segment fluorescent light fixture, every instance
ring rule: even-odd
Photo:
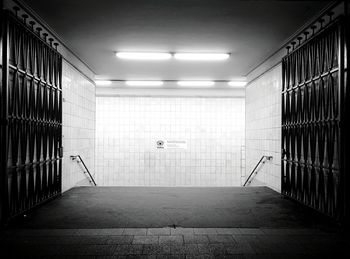
[[[173,56],[169,53],[153,52],[117,52],[116,55],[119,58],[123,59],[142,60],[166,60],[171,58]]]
[[[112,84],[112,81],[106,80],[97,80],[95,81],[96,85],[101,86],[108,86]]]
[[[180,86],[192,86],[196,87],[207,86],[212,86],[216,83],[213,81],[179,81],[176,83]]]
[[[131,86],[161,86],[163,85],[163,81],[125,81],[126,85]]]
[[[225,60],[229,58],[230,56],[230,54],[226,53],[176,53],[175,55],[174,53],[174,58],[178,60],[200,61],[214,61]]]
[[[246,86],[247,82],[243,81],[232,81],[228,82],[229,87],[230,86],[237,87],[242,87]]]

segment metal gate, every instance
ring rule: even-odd
[[[337,218],[341,217],[344,212],[344,176],[343,165],[344,153],[343,130],[340,124],[344,122],[344,58],[344,26],[340,19],[332,22],[290,52],[283,59],[282,64],[283,78],[282,101],[282,193],[332,217]]]
[[[28,26],[24,20],[18,18],[5,10],[2,14],[2,84],[0,93],[1,103],[1,210],[3,223],[8,220],[61,193],[61,154],[60,149],[62,141],[62,90],[61,86],[62,62],[62,57],[52,46],[52,39],[49,45],[39,31],[34,31],[32,26]]]

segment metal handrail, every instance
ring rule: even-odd
[[[265,156],[265,155],[261,157],[261,158],[252,171],[249,176],[246,180],[243,186],[245,187],[246,186],[248,182],[251,183],[251,181],[249,181],[252,176],[255,172],[257,174],[258,171],[255,170],[260,166],[258,165],[262,164],[260,163],[265,164],[265,162],[270,160],[274,157],[270,156]]]
[[[76,160],[79,164],[80,161],[83,165],[86,171],[83,172],[85,173],[87,172],[91,180],[89,180],[91,184],[91,181],[96,187],[97,185],[94,179],[86,165],[80,155],[78,155],[72,156],[74,155],[70,156],[70,157],[72,160]],[[79,161],[78,159],[79,157]]]

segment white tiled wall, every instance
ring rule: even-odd
[[[258,173],[252,183],[253,185],[264,184],[278,191],[281,189],[281,113],[281,100],[282,78],[281,65],[278,65],[270,70],[248,85],[246,89],[246,175],[249,175],[263,154],[264,155],[273,156],[273,160],[266,163]]]
[[[83,172],[82,168],[74,161],[70,160],[70,155],[81,155],[91,172],[94,172],[95,137],[95,86],[78,71],[65,62],[63,64],[63,77],[62,81],[63,87],[63,143],[64,153],[62,171],[62,191],[65,191],[77,185],[82,185],[89,184],[86,177]]]
[[[238,98],[147,97],[146,97],[96,97],[96,177],[99,185],[134,186],[236,186],[241,184],[241,146],[244,139],[244,98]],[[187,141],[188,149],[157,149],[156,142],[159,140],[174,140]]]

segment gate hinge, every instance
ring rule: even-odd
[[[59,157],[63,157],[63,147],[59,147],[58,149],[58,153]]]

